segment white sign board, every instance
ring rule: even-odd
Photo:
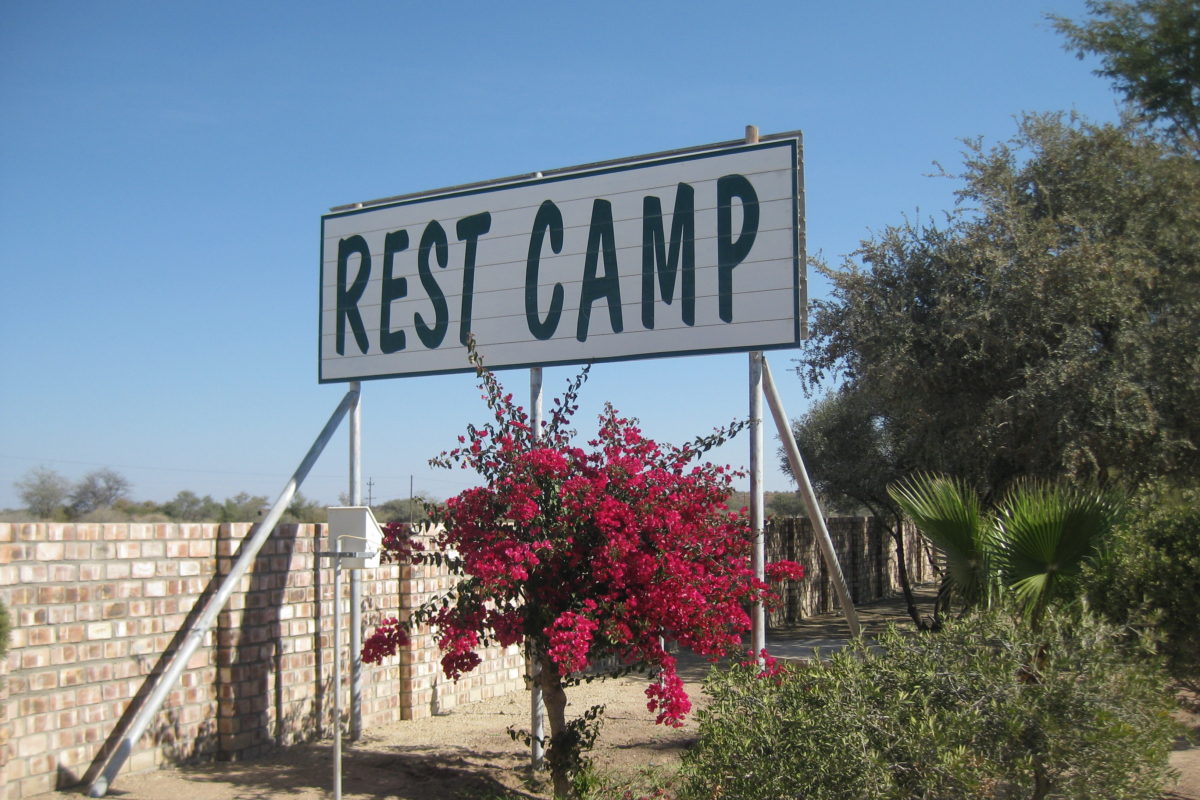
[[[802,335],[804,249],[800,137],[797,132],[751,145],[715,146],[413,196],[325,215],[322,219],[319,380],[329,382],[470,370],[464,347],[470,333],[489,368],[538,366],[685,354],[743,351],[796,346]]]

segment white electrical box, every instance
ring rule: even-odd
[[[341,567],[347,569],[379,567],[383,533],[370,508],[365,506],[352,507],[328,507],[328,550],[354,554],[354,556],[339,558]]]

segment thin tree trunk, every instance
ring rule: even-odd
[[[895,516],[896,523],[894,527],[889,526],[889,530],[894,540],[897,557],[898,575],[905,600],[907,611],[919,631],[926,630],[927,626],[922,620],[915,599],[907,569],[904,540],[903,519]]]
[[[542,690],[549,730],[549,746],[546,752],[546,759],[550,769],[554,794],[556,798],[572,798],[570,767],[572,762],[569,735],[566,724],[565,713],[567,699],[556,664],[543,657],[538,681]]]
[[[907,612],[920,632],[929,627],[923,621],[916,603],[907,567],[907,560],[903,534],[903,517],[895,511],[888,511],[885,517],[884,509],[866,501],[861,501],[871,513],[874,519],[887,530],[894,542],[897,561],[898,577],[906,605]],[[890,524],[886,521],[887,517],[891,518],[895,524]]]

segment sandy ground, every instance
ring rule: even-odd
[[[507,727],[529,728],[529,700],[526,692],[457,708],[448,715],[400,723],[367,731],[359,742],[342,745],[342,797],[346,800],[431,800],[541,798],[550,794],[542,779],[532,782],[527,748],[509,737]],[[116,778],[107,796],[127,800],[321,800],[333,796],[333,747],[329,741],[287,750],[268,759],[241,763],[216,763]],[[678,730],[656,725],[646,709],[645,680],[632,677],[584,684],[569,690],[569,717],[599,703],[606,706],[598,750],[594,754],[597,765],[630,775],[676,765],[680,753],[696,734],[694,724]],[[686,673],[689,694],[699,694],[700,665]],[[79,793],[57,792],[43,797],[78,799]]]
[[[347,800],[505,800],[549,797],[543,773],[531,774],[527,747],[509,737],[507,727],[529,728],[529,701],[527,692],[456,708],[448,715],[401,723],[366,731],[361,741],[343,744],[341,796]],[[117,777],[107,795],[122,800],[324,800],[333,796],[333,748],[330,740],[283,751],[267,759],[237,763],[224,762]],[[605,705],[604,723],[593,757],[600,769],[636,785],[647,776],[674,771],[681,753],[697,734],[694,722],[679,730],[655,725],[646,708],[645,679],[636,676],[596,682],[570,688],[568,716],[577,716],[593,705]],[[810,620],[797,628],[771,633],[770,650],[780,656],[803,657],[814,645],[824,646],[846,637],[845,622],[836,616]],[[1170,761],[1182,776],[1165,798],[1176,800],[1200,800],[1200,747],[1180,742]],[[906,620],[901,603],[886,602],[858,609],[865,631],[879,630],[886,621]],[[682,659],[680,672],[694,702],[703,702],[700,685],[708,665],[698,659]],[[48,800],[77,800],[85,788],[43,795]],[[1189,714],[1184,721],[1200,736],[1200,714]]]

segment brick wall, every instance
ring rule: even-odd
[[[251,525],[121,524],[0,524],[0,598],[10,607],[14,637],[8,658],[0,662],[0,800],[16,800],[93,780],[168,661],[165,655],[181,646],[185,631],[232,566],[238,546],[251,531]],[[280,526],[264,546],[122,770],[127,773],[193,759],[248,759],[275,748],[332,734],[333,572],[318,556],[325,526]],[[443,678],[433,632],[414,634],[410,648],[380,665],[363,665],[362,728],[449,711],[452,707],[525,688],[523,661],[518,648],[488,650],[483,664],[456,684]],[[792,558],[807,566],[808,579],[788,586],[784,607],[769,619],[772,625],[834,609],[834,594],[807,520],[773,520],[768,532],[768,558]],[[855,601],[862,602],[897,591],[894,549],[886,533],[864,520],[834,518],[829,525]],[[362,572],[364,638],[383,617],[406,617],[409,610],[450,585],[444,567],[387,565]],[[930,574],[911,533],[907,559],[913,582],[928,580]],[[349,576],[343,578],[343,647],[348,643]]]
[[[400,655],[400,694],[402,719],[417,719],[451,711],[456,705],[475,702],[526,688],[524,660],[519,646],[504,648],[494,645],[480,653],[484,662],[454,683],[446,678],[440,667],[441,654],[436,644],[435,633],[426,627],[411,636],[410,647]],[[401,568],[401,581],[405,588],[401,596],[402,618],[430,598],[445,593],[452,583],[447,567],[425,564],[420,566],[408,565]],[[425,536],[427,544],[431,537]]]
[[[807,518],[779,518],[768,521],[766,536],[767,562],[782,559],[795,560],[806,567],[805,580],[784,584],[782,607],[768,614],[768,626],[781,626],[811,616],[837,610],[836,592],[811,524]],[[899,571],[894,541],[885,527],[872,517],[832,517],[827,519],[827,527],[853,602],[859,604],[900,593]],[[904,528],[905,558],[910,582],[914,585],[934,579],[918,533],[910,525]]]
[[[13,800],[92,780],[153,685],[152,677],[167,667],[165,654],[180,647],[187,622],[200,613],[199,599],[214,593],[251,525],[138,525],[0,524],[0,594],[13,618],[13,640],[0,685],[0,797]],[[246,759],[274,746],[316,738],[332,731],[332,570],[316,557],[323,526],[280,526],[256,558],[123,769],[132,772],[199,758]],[[398,657],[364,668],[363,727],[400,719]],[[381,615],[396,615],[399,604],[399,567],[385,566],[363,572],[364,624],[368,631]],[[343,642],[349,641],[348,624],[343,624]]]

